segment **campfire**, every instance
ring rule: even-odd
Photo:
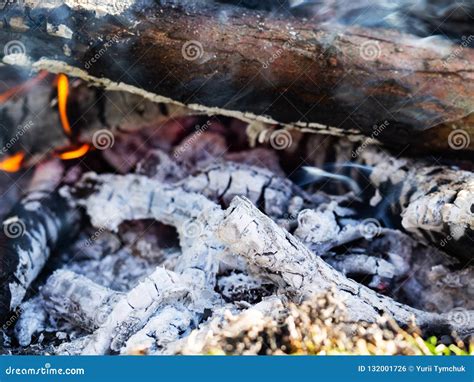
[[[0,39],[4,47],[0,69],[0,179],[2,228],[0,232],[0,309],[2,354],[317,354],[340,353],[387,354],[467,354],[474,332],[474,161],[474,100],[472,6],[462,4],[452,13],[431,0],[423,13],[416,5],[355,2],[342,8],[340,2],[266,2],[94,1],[29,1],[7,4],[1,11]],[[382,23],[370,23],[372,13],[388,15]]]

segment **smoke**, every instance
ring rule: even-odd
[[[463,36],[474,35],[474,2],[469,0],[357,0],[216,0],[222,3],[231,4],[251,9],[257,9],[281,13],[290,13],[295,16],[314,19],[316,22],[328,25],[353,25],[371,28],[389,28],[423,37],[438,35],[457,41],[461,40]],[[200,2],[189,0],[174,0],[175,3],[187,4]]]

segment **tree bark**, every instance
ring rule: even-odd
[[[69,0],[61,7],[28,1],[31,8],[13,7],[0,13],[4,21],[0,39],[5,44],[13,40],[21,41],[33,68],[66,73],[105,87],[126,90],[160,102],[184,104],[197,111],[237,117],[247,121],[257,120],[336,134],[356,135],[373,133],[373,126],[388,121],[387,128],[376,138],[392,146],[406,145],[431,150],[450,150],[448,139],[444,139],[454,128],[464,129],[472,139],[474,135],[472,111],[474,107],[474,74],[470,63],[474,61],[474,51],[464,46],[443,47],[415,37],[388,30],[347,27],[343,30],[315,25],[313,21],[255,11],[243,12],[241,8],[211,5],[200,7],[183,8],[167,5],[144,6],[140,3],[125,2],[118,10],[104,2],[86,3]],[[3,57],[4,62],[25,64],[25,55],[10,55]],[[474,149],[474,138],[464,149]]]

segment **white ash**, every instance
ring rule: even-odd
[[[270,317],[274,319],[278,322],[283,315],[286,309],[281,299],[275,296],[272,296],[252,306],[248,309],[242,310],[237,309],[233,306],[229,305],[215,313],[214,317],[199,328],[195,330],[187,337],[180,341],[178,341],[169,348],[173,353],[186,354],[202,354],[205,346],[215,335],[215,333],[225,331],[228,327],[227,323],[230,321],[234,322],[232,330],[239,334],[243,328],[254,327],[262,320]]]
[[[397,272],[394,266],[388,261],[376,257],[363,254],[346,254],[326,258],[325,261],[343,274],[348,275],[377,275],[381,277],[391,279],[395,276]]]
[[[305,246],[290,234],[279,227],[270,219],[253,206],[248,200],[236,197],[227,211],[223,222],[219,227],[219,236],[222,241],[227,244],[230,251],[245,257],[253,267],[253,271],[272,280],[287,295],[297,301],[318,292],[336,288],[337,294],[344,302],[347,308],[350,320],[359,321],[376,322],[382,311],[388,313],[400,324],[408,325],[414,318],[417,325],[422,327],[443,325],[451,328],[462,335],[468,335],[474,333],[474,326],[465,323],[459,324],[449,319],[448,315],[439,315],[418,310],[396,302],[390,298],[377,294],[373,291],[345,277],[309,251]]]
[[[136,354],[165,353],[168,345],[189,332],[195,317],[190,310],[184,307],[179,308],[172,306],[167,306],[149,320],[147,324],[139,331],[130,337],[120,352],[124,354]]]
[[[310,249],[318,255],[322,255],[329,251],[330,249],[359,239],[364,238],[363,222],[352,220],[344,217],[352,212],[344,208],[339,207],[335,201],[330,203],[322,205],[315,210],[306,209],[300,212],[298,216],[298,225],[294,232],[295,237],[299,239]]]
[[[71,262],[63,268],[88,277],[97,283],[117,291],[128,291],[150,272],[149,270],[153,267],[153,263],[145,259],[132,255],[130,251],[125,248],[96,260],[97,259]]]
[[[228,302],[245,301],[251,304],[258,303],[262,298],[270,295],[273,291],[272,285],[264,283],[261,279],[254,276],[243,273],[234,272],[229,275],[219,277],[217,283],[217,289],[224,299]]]
[[[60,318],[64,318],[73,323],[89,331],[99,327],[106,321],[113,307],[122,296],[122,294],[102,286],[81,275],[65,270],[58,270],[50,276],[47,282],[41,289],[41,295],[44,301],[46,310]]]
[[[40,296],[35,296],[35,297],[22,303],[20,307],[21,314],[15,326],[15,336],[21,346],[25,347],[29,345],[32,341],[33,336],[37,333],[41,332],[46,329],[47,325],[46,321],[47,319],[47,314],[44,308],[43,301]]]
[[[83,350],[81,354],[108,354],[110,350],[119,351],[131,335],[143,328],[159,307],[165,304],[172,304],[189,298],[190,290],[185,285],[180,277],[176,274],[167,271],[162,268],[157,268],[152,274],[148,276],[116,303],[106,321],[93,334],[90,340]]]
[[[178,183],[187,191],[201,193],[213,201],[220,202],[227,207],[235,196],[245,196],[255,204],[260,206],[267,215],[276,218],[295,218],[297,212],[294,208],[301,205],[303,200],[308,205],[314,205],[330,199],[322,193],[313,197],[305,193],[286,178],[276,176],[270,171],[259,167],[229,162],[221,162],[207,167]]]
[[[396,159],[379,152],[375,149],[365,151],[362,155],[364,162],[373,167],[370,179],[374,186],[379,190],[386,189],[392,190],[390,194],[385,191],[382,199],[378,198],[372,200],[372,205],[388,203],[394,212],[401,214],[403,228],[423,242],[428,242],[438,247],[445,243],[443,249],[448,250],[455,255],[468,259],[472,258],[472,250],[474,223],[474,215],[472,211],[474,198],[474,173],[447,166],[430,166],[422,161],[415,161],[407,159]]]

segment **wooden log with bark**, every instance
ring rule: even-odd
[[[0,32],[0,42],[20,41],[24,46],[25,53],[2,56],[5,63],[23,65],[52,72],[63,72],[101,87],[131,92],[155,101],[187,106],[197,112],[233,116],[249,122],[257,121],[329,133],[355,136],[373,134],[373,126],[388,121],[387,128],[376,138],[393,146],[411,144],[413,148],[450,151],[447,138],[453,129],[461,129],[471,140],[463,149],[473,149],[473,123],[474,75],[470,64],[474,59],[474,53],[470,48],[456,49],[456,45],[444,46],[391,30],[348,27],[343,30],[318,25],[313,21],[256,11],[246,12],[228,5],[193,5],[186,7],[128,1],[116,8],[105,2],[86,3],[67,0],[61,8],[57,3],[31,0],[24,6],[13,6],[1,12],[3,28]]]

